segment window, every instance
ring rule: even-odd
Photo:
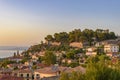
[[[27,77],[29,77],[29,74],[27,74]]]
[[[23,74],[21,74],[21,77],[23,77]]]
[[[39,74],[36,74],[36,76],[39,76]]]
[[[39,79],[40,77],[40,75],[38,74],[36,74],[36,79]]]

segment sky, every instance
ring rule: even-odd
[[[49,34],[53,34],[57,32],[61,32],[64,31],[68,32],[74,29],[82,29],[82,30],[86,28],[90,29],[94,29],[94,30],[98,28],[103,29],[110,29],[110,31],[114,31],[116,34],[120,35],[120,10],[120,0],[0,0],[0,46],[28,46],[40,43],[42,39],[43,41],[44,39],[44,37]]]

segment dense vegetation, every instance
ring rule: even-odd
[[[109,60],[103,55],[99,57],[92,57],[90,61],[87,65],[86,70],[86,72],[84,73],[77,71],[79,72],[66,73],[62,73],[61,78],[60,76],[60,80],[119,80],[120,76],[120,69],[119,68],[120,64],[119,63],[115,65],[112,65],[112,67],[110,63],[109,65]],[[96,59],[97,58],[99,59]]]
[[[8,68],[7,67],[8,64],[13,64],[17,62],[13,61],[10,61],[7,59],[4,60],[0,62],[0,67]]]
[[[89,45],[91,45],[92,41],[97,40],[95,41],[99,41],[111,39],[115,39],[116,37],[114,32],[109,32],[109,30],[96,29],[95,31],[90,29],[84,29],[82,32],[80,29],[76,29],[72,31],[67,33],[68,32],[64,32],[56,33],[53,35],[47,35],[45,38],[45,40],[54,42],[54,41],[63,43],[78,42],[85,42],[86,41],[90,43]]]
[[[62,44],[58,46],[49,45],[51,46],[47,45],[49,44],[44,44],[42,41],[40,44],[31,46],[26,52],[28,53],[30,52],[34,53],[35,52],[39,52],[44,50],[53,51],[68,51],[72,48],[69,46],[69,43],[74,42],[88,42],[90,47],[92,44],[92,42],[102,41],[104,40],[115,39],[116,37],[115,33],[113,32],[109,32],[109,30],[96,29],[95,31],[90,29],[84,29],[82,32],[80,29],[76,29],[70,32],[64,32],[56,33],[53,35],[47,35],[45,38],[46,41],[51,42],[59,42]]]
[[[52,51],[46,51],[45,54],[44,58],[45,64],[50,65],[51,65],[56,63],[56,58],[55,53],[54,55]]]

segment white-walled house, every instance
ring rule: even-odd
[[[86,55],[89,56],[93,56],[97,55],[97,52],[86,52]]]
[[[23,80],[34,80],[32,78],[33,74],[32,70],[28,69],[24,70],[17,70],[12,72],[12,75],[17,77],[21,77],[25,79]]]
[[[110,52],[115,53],[119,52],[119,45],[115,44],[107,44],[109,45],[104,45],[104,52],[106,53]]]
[[[89,56],[93,56],[97,55],[97,52],[95,50],[97,49],[94,47],[89,47],[91,48],[87,48],[86,51],[86,55]]]
[[[47,78],[58,76],[59,75],[59,71],[57,67],[47,67],[45,68],[44,68],[37,70],[34,71],[34,78],[35,80],[39,80],[45,78],[49,77]]]
[[[94,47],[90,47],[86,49],[88,52],[93,52],[97,49]]]
[[[82,48],[88,46],[88,42],[71,42],[69,45],[69,46],[77,48]]]
[[[119,45],[115,44],[106,44],[108,45],[104,45],[104,51],[106,54],[106,55],[111,57],[117,55],[117,54],[119,51]]]

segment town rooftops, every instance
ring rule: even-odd
[[[108,45],[104,45],[107,46],[119,46],[116,44],[106,44]]]
[[[3,72],[12,72],[12,70],[10,69],[0,69],[0,73]]]
[[[61,67],[63,66],[59,67],[59,71],[61,72],[65,72],[70,73],[74,71],[79,71],[83,73],[85,73],[86,70],[84,70],[86,69],[80,66],[74,68],[66,67]]]
[[[42,67],[40,68],[47,67],[49,66],[47,65],[42,63],[38,63],[37,65],[36,63],[37,67]]]
[[[46,68],[39,69],[34,72],[36,72],[48,74],[57,73],[59,71],[57,67],[44,67]]]
[[[26,70],[20,70],[17,72],[22,73],[32,73],[32,70],[28,69],[24,69]]]

